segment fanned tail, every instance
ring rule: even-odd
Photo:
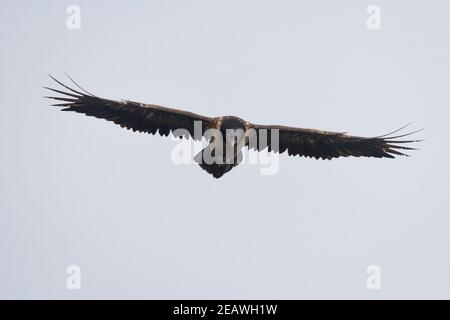
[[[200,167],[215,178],[219,178],[239,164],[240,163],[236,163],[228,164],[224,159],[223,163],[216,163],[216,161],[209,163],[204,159],[207,159],[206,155],[210,155],[214,156],[214,150],[211,149],[212,144],[209,144],[194,157],[194,161],[199,164]]]

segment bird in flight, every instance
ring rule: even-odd
[[[76,86],[77,90],[62,83],[50,75],[53,80],[65,89],[60,90],[48,87],[43,87],[60,95],[44,97],[58,101],[54,106],[62,107],[62,111],[71,111],[114,122],[122,127],[136,131],[149,133],[153,135],[158,132],[161,136],[167,136],[171,133],[177,137],[193,138],[195,140],[207,139],[209,143],[194,159],[203,169],[214,177],[219,178],[239,164],[241,159],[241,149],[245,147],[258,151],[266,150],[281,153],[286,152],[291,156],[296,156],[330,160],[334,158],[345,157],[360,157],[393,158],[397,156],[408,156],[404,152],[408,150],[417,150],[407,145],[421,140],[401,139],[421,130],[399,135],[393,135],[407,126],[385,135],[372,137],[362,137],[349,135],[344,132],[335,132],[274,125],[260,125],[251,123],[234,116],[209,117],[186,111],[151,104],[147,104],[125,100],[111,100],[98,97],[84,90],[69,77]],[[207,161],[207,155],[212,156],[214,161]],[[218,134],[207,134],[214,129]],[[226,151],[232,150],[231,157]]]

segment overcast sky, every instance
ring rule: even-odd
[[[147,1],[10,1],[0,4],[0,88],[0,153],[0,298],[286,298],[450,298],[450,211],[449,182],[450,26],[448,1]],[[389,132],[413,121],[412,129],[427,128],[414,136],[424,139],[410,158],[380,159],[348,158],[326,161],[281,156],[278,175],[261,176],[259,165],[241,165],[217,181],[195,165],[174,165],[170,155],[176,143],[169,138],[129,132],[107,121],[61,112],[42,97],[48,93],[40,87],[53,84],[46,73],[66,81],[64,70],[89,91],[106,98],[134,100],[185,109],[210,116],[235,115],[255,123],[309,127],[372,136]],[[68,290],[66,269],[73,264],[81,268],[81,290]],[[367,286],[367,267],[375,264],[381,271],[381,289],[371,291]],[[81,29],[68,29],[66,9],[75,4],[81,11]],[[380,11],[380,30],[367,27],[368,7],[375,4]]]

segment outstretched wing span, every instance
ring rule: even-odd
[[[257,143],[248,146],[259,151],[269,147],[269,151],[273,151],[281,153],[287,151],[289,155],[295,156],[295,155],[320,159],[328,159],[353,156],[358,157],[395,158],[395,156],[408,156],[402,151],[407,150],[416,150],[415,148],[404,146],[407,144],[420,141],[421,140],[398,140],[405,137],[422,130],[396,136],[392,135],[407,126],[405,126],[389,134],[375,137],[361,137],[348,135],[344,133],[281,126],[269,125],[271,126],[250,124],[248,127],[254,129],[257,136]],[[278,129],[279,137],[279,144],[277,149],[275,144],[271,143],[271,129]],[[267,134],[267,143],[259,138],[261,134]]]
[[[213,127],[214,123],[214,119],[193,113],[151,104],[146,104],[125,100],[119,101],[100,98],[87,92],[80,88],[82,92],[69,87],[54,78],[55,77],[49,76],[55,81],[69,91],[63,91],[47,87],[45,88],[63,96],[51,96],[45,97],[59,101],[54,106],[64,107],[61,111],[72,111],[114,122],[122,127],[136,131],[154,134],[158,131],[161,136],[167,136],[176,129],[184,129],[188,131],[179,136],[190,136],[195,139],[200,140],[207,129]],[[200,136],[194,136],[194,123],[197,121],[201,122],[202,127]]]

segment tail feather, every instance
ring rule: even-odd
[[[234,163],[230,164],[223,161],[225,163],[218,163],[214,162],[210,164],[209,164],[204,160],[204,156],[207,152],[211,152],[210,149],[210,145],[208,145],[194,157],[194,161],[199,164],[200,167],[215,178],[219,178],[239,164],[240,163]]]
[[[215,178],[219,178],[223,176],[223,175],[231,170],[235,165],[229,164],[214,164],[216,163],[210,164],[202,163],[201,162],[200,167]]]

